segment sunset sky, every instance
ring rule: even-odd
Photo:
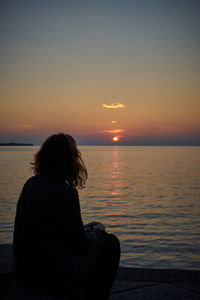
[[[0,18],[1,44],[1,65],[0,135],[0,142],[27,142],[39,144],[49,135],[56,132],[65,132],[74,136],[79,144],[94,144],[98,145],[113,144],[112,138],[117,135],[119,144],[136,145],[183,145],[200,145],[200,0],[106,0],[91,1],[61,0],[15,0],[17,1],[5,0],[1,2]]]

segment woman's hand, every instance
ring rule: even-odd
[[[105,231],[105,227],[102,223],[98,222],[99,223],[95,225],[94,224],[93,229],[97,228],[102,230]]]
[[[93,229],[94,227],[94,229],[97,228],[105,231],[105,227],[101,222],[97,222],[93,221],[94,222],[91,222],[85,225],[85,227],[89,227]]]
[[[98,224],[98,222],[93,222],[95,221],[91,222],[87,224],[86,224],[83,226],[89,227],[93,227],[93,226]]]

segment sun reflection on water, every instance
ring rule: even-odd
[[[111,191],[111,195],[114,196],[120,195],[119,188],[120,190],[120,173],[118,161],[118,150],[116,146],[113,152],[113,162],[112,177],[111,175],[112,181],[112,188],[113,190]]]

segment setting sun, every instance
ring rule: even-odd
[[[120,139],[119,138],[115,136],[114,138],[113,136],[113,141],[116,142]]]

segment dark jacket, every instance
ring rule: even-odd
[[[23,285],[39,285],[37,286],[61,285],[72,278],[74,270],[74,256],[86,256],[91,249],[97,249],[106,235],[105,231],[99,230],[85,230],[83,224],[80,211],[79,199],[77,190],[71,187],[62,179],[49,176],[37,175],[30,178],[25,184],[19,198],[15,220],[13,244],[13,252],[16,263],[16,272],[17,281]]]

